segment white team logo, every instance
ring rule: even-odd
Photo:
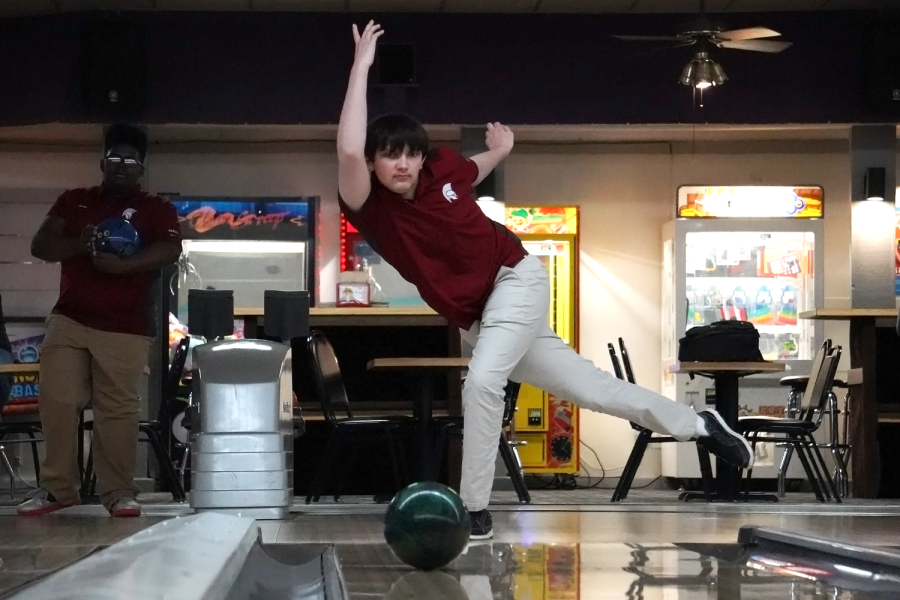
[[[457,200],[458,196],[452,188],[450,183],[446,183],[442,189],[443,196],[449,201]]]
[[[133,215],[137,212],[136,209],[132,208],[128,208],[123,211],[122,216],[125,220],[130,220]]]

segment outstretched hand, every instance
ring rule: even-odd
[[[355,23],[352,26],[353,35],[355,43],[355,48],[354,65],[368,69],[373,64],[375,55],[376,44],[377,40],[384,32],[379,25],[370,20],[365,27],[361,35]]]
[[[514,135],[510,128],[498,122],[493,123],[488,123],[485,136],[485,143],[487,148],[492,151],[498,149],[502,149],[507,155],[512,150],[514,143]]]

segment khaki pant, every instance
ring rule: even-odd
[[[536,256],[527,256],[513,268],[501,267],[480,320],[468,331],[461,330],[462,337],[474,348],[462,394],[465,425],[460,493],[469,511],[485,510],[489,503],[504,408],[504,387],[507,381],[525,382],[584,408],[626,419],[652,430],[686,441],[697,434],[698,417],[693,408],[619,379],[600,369],[563,342],[548,325],[550,290],[547,270]]]
[[[108,332],[86,327],[62,315],[52,314],[47,321],[48,328],[41,354],[39,405],[46,453],[41,472],[41,485],[62,502],[78,499],[80,478],[77,457],[77,431],[80,412],[90,403],[95,414],[92,442],[94,464],[101,503],[109,509],[121,496],[135,497],[139,490],[134,482],[136,462],[139,414],[141,402],[137,392],[139,382],[148,358],[150,338],[137,335]]]

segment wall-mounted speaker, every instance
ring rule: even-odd
[[[375,69],[377,85],[412,86],[416,84],[415,53],[413,44],[381,44],[376,47]]]
[[[147,72],[144,27],[136,21],[114,17],[91,20],[84,24],[80,33],[78,59],[83,102],[88,112],[97,116],[120,117],[135,117],[143,110],[146,100]]]

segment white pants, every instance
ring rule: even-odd
[[[660,433],[685,441],[697,435],[697,415],[692,408],[617,378],[601,370],[562,341],[548,325],[548,315],[550,294],[548,272],[537,257],[527,256],[513,268],[501,267],[480,321],[467,331],[461,330],[462,337],[474,348],[462,394],[465,421],[460,495],[471,512],[488,507],[504,408],[504,388],[508,380],[527,383],[581,407],[623,418]]]

